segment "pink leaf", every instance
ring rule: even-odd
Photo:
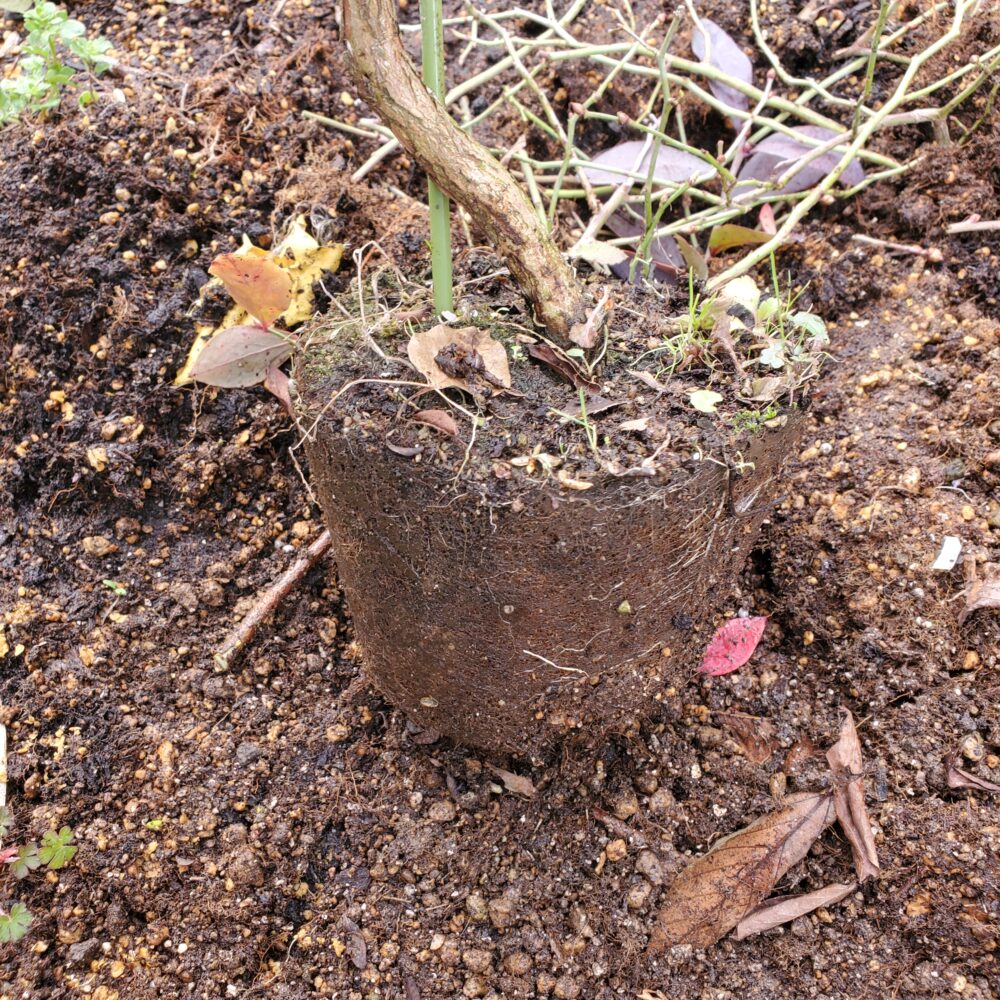
[[[225,388],[248,387],[265,381],[268,370],[279,365],[292,354],[293,345],[287,336],[281,336],[257,326],[235,326],[219,331],[200,353],[190,372],[191,378],[203,383]]]
[[[749,661],[762,636],[768,620],[766,616],[744,618],[733,618],[720,627],[716,632],[705,653],[700,670],[712,676],[721,676],[734,671]]]
[[[0,850],[0,864],[5,863],[9,863],[17,854],[19,849],[17,845],[12,845]]]

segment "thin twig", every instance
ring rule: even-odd
[[[329,530],[325,530],[308,548],[306,554],[295,561],[289,568],[258,600],[252,609],[229,634],[212,658],[220,670],[227,670],[246,646],[251,642],[258,628],[276,609],[285,597],[295,588],[305,575],[330,548],[332,537]]]
[[[946,233],[951,234],[957,234],[971,232],[983,232],[1000,231],[1000,220],[995,220],[981,221],[976,217],[972,217],[961,222],[951,224],[946,227]]]

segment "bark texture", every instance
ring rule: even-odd
[[[346,40],[349,44],[356,81],[370,105],[437,185],[468,211],[507,263],[511,273],[535,309],[536,319],[556,338],[566,342],[573,326],[586,320],[586,299],[575,275],[545,231],[531,203],[512,177],[480,144],[461,130],[427,89],[407,57],[398,34],[396,0],[345,0],[343,11]]]

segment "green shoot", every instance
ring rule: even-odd
[[[73,830],[68,826],[63,826],[59,831],[49,830],[43,835],[41,846],[38,850],[38,858],[50,870],[56,870],[65,866],[77,852],[77,847],[71,844],[73,837]]]
[[[22,903],[16,903],[11,906],[9,913],[0,915],[0,943],[15,942],[24,937],[32,920],[32,915]]]
[[[437,313],[450,312],[453,308],[453,291],[450,216],[450,200],[432,181],[428,180],[428,203],[430,218],[432,278],[434,303]],[[420,14],[422,37],[423,78],[428,88],[443,105],[445,95],[445,78],[442,9],[441,0],[420,0]]]
[[[21,47],[22,54],[17,65],[17,72],[0,80],[0,126],[10,123],[25,114],[42,114],[57,107],[60,101],[62,89],[72,82],[78,69],[63,60],[73,58],[82,63],[84,72],[95,75],[107,70],[114,62],[106,55],[111,46],[105,38],[88,39],[83,23],[70,17],[64,10],[48,0],[36,0],[35,5],[23,15],[27,35]],[[95,99],[93,92],[87,89],[79,95],[79,104],[84,107]]]

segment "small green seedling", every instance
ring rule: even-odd
[[[39,115],[58,107],[63,88],[71,84],[79,71],[95,76],[108,69],[114,62],[107,54],[112,45],[104,37],[88,38],[84,24],[68,15],[66,11],[48,0],[35,0],[34,6],[24,12],[24,24],[27,34],[21,46],[21,55],[12,75],[0,81],[0,126],[13,122],[23,115]],[[78,96],[78,104],[84,108],[97,98],[92,89],[84,89]]]
[[[49,871],[55,871],[66,866],[76,854],[77,848],[72,842],[74,834],[71,827],[64,826],[58,830],[49,830],[44,834],[40,845],[34,842],[25,844],[0,847],[0,864],[7,864],[12,875],[19,880],[25,878],[34,871],[43,867]],[[32,915],[22,903],[14,902],[6,912],[0,909],[0,943],[17,941],[24,937],[32,921]],[[0,838],[4,837],[11,827],[13,820],[10,810],[5,806],[0,806]]]
[[[127,588],[116,581],[108,579],[102,580],[103,585],[109,589],[118,597],[125,596],[127,593]]]

